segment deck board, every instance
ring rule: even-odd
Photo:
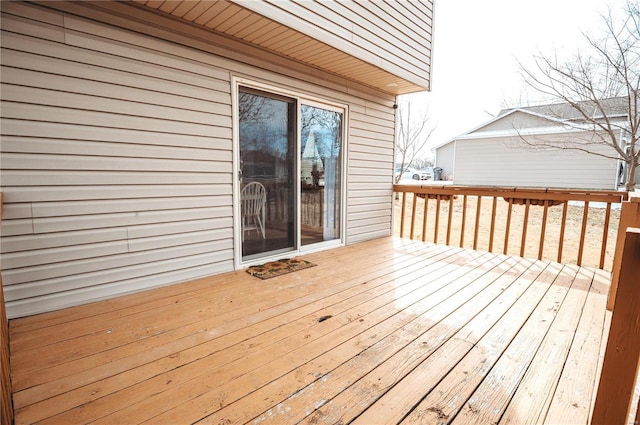
[[[11,349],[16,423],[277,423],[562,423],[587,423],[594,393],[607,314],[605,309],[610,275],[592,269],[392,238],[385,238],[304,256],[318,266],[264,281],[239,271],[31,317],[10,321]]]
[[[606,309],[607,296],[609,292],[610,274],[597,269],[586,300],[567,358],[552,401],[546,416],[546,423],[568,423],[574,421],[584,423],[591,417],[597,384],[606,345],[611,316]]]
[[[516,280],[503,297],[490,305],[486,315],[479,315],[473,328],[474,332],[464,339],[474,343],[471,348],[444,376],[442,380],[406,418],[404,423],[418,423],[454,420],[458,413],[472,402],[477,404],[477,400],[470,400],[476,389],[484,380],[509,344],[517,334],[530,314],[533,306],[538,304],[548,289],[550,273],[544,274],[548,264],[536,262]]]
[[[384,292],[352,308],[341,311],[330,319],[310,328],[307,333],[295,333],[260,351],[254,351],[224,368],[217,367],[218,362],[214,362],[215,370],[203,375],[197,375],[184,384],[153,398],[145,400],[145,405],[137,404],[122,410],[114,418],[118,421],[154,419],[154,422],[175,423],[194,410],[206,409],[212,403],[221,408],[240,399],[245,394],[256,390],[279,376],[284,372],[290,372],[329,350],[337,350],[343,342],[349,341],[396,314],[396,309],[384,308],[387,304],[400,301],[408,295],[397,296],[396,292],[404,293],[422,289],[428,295],[428,285],[418,285],[417,277],[426,271],[434,276],[451,274],[471,256],[465,256],[450,262],[435,262],[425,267],[418,263],[419,272],[414,275],[387,277],[380,279],[385,281]],[[164,411],[159,417],[150,416],[148,405],[156,405],[159,400]],[[330,308],[317,316],[330,314],[336,311]],[[431,286],[437,285],[437,281],[433,280]],[[198,372],[203,368],[197,367]]]
[[[467,424],[498,422],[520,384],[522,379],[548,330],[548,325],[554,322],[559,306],[563,301],[568,291],[566,284],[571,282],[573,275],[557,274],[562,269],[559,267],[550,269],[548,267],[543,274],[543,278],[537,281],[542,288],[547,287],[536,307],[506,346],[474,392],[467,401],[465,407],[456,417],[453,423]],[[559,285],[554,285],[558,279],[564,279]],[[546,395],[541,392],[538,397]],[[521,410],[516,406],[520,415]]]
[[[355,422],[364,424],[375,422],[381,417],[387,417],[393,422],[399,422],[408,415],[423,399],[424,393],[415,391],[416,387],[424,386],[428,382],[434,387],[451,372],[459,361],[470,352],[484,331],[482,328],[496,321],[504,312],[499,305],[512,305],[513,297],[518,297],[525,286],[514,284],[520,275],[530,268],[531,262],[521,259],[512,258],[501,264],[508,267],[510,272],[503,274],[496,279],[478,295],[463,305],[449,316],[445,326],[449,327],[449,333],[455,331],[458,327],[452,327],[449,323],[454,322],[459,324],[459,329],[425,361],[421,363],[409,374],[403,378],[403,384],[394,386],[359,417]],[[457,370],[452,376],[462,376]]]
[[[321,423],[347,422],[360,413],[369,404],[370,398],[375,397],[378,393],[369,391],[371,387],[380,389],[391,388],[395,383],[397,378],[422,362],[444,342],[449,338],[447,331],[441,323],[451,311],[473,298],[485,281],[476,278],[485,274],[500,262],[485,261],[489,256],[484,256],[473,262],[468,262],[463,268],[472,269],[460,277],[454,274],[447,276],[448,285],[427,300],[414,307],[423,313],[414,320],[360,353],[356,352],[348,361],[325,376],[321,382],[317,382],[314,391],[323,394],[322,400],[331,400],[331,405],[338,404],[345,407],[339,411],[340,417],[321,417]],[[281,405],[287,412],[285,421],[297,422],[305,417],[299,414],[306,412],[300,406],[317,404],[310,393],[306,392],[284,401]],[[367,364],[370,368],[363,368],[362,364]],[[269,418],[259,417],[261,422]],[[274,423],[280,418],[273,418]],[[338,394],[341,389],[347,389]],[[352,416],[345,416],[350,412]]]
[[[557,312],[536,353],[531,359],[529,366],[523,378],[519,383],[507,408],[502,417],[501,422],[506,423],[518,424],[522,423],[522,412],[526,412],[526,416],[532,424],[541,422],[540,415],[548,410],[551,397],[555,392],[556,386],[563,369],[573,338],[567,337],[574,334],[593,278],[593,273],[582,273],[578,275],[576,270],[575,275],[572,270],[567,276],[575,276],[562,301],[557,307],[552,307]],[[566,266],[568,270],[575,267]],[[561,282],[554,282],[555,286]]]

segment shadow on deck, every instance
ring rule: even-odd
[[[10,321],[11,359],[16,425],[35,422],[56,423],[296,423],[588,423],[610,315],[605,309],[611,274],[600,270],[393,238],[386,238],[304,256],[318,266],[264,281],[239,271],[77,307]]]

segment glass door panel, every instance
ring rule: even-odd
[[[296,168],[296,106],[293,100],[285,97],[269,94],[253,89],[241,88],[239,92],[239,129],[241,228],[242,236],[242,261],[272,253],[285,252],[295,249],[296,238],[295,209],[296,202],[294,177]]]
[[[301,196],[300,201],[301,209],[300,213],[301,245],[307,245],[331,240],[340,239],[341,183],[342,121],[342,113],[318,107],[302,104],[301,109],[300,125],[301,129],[300,168]]]

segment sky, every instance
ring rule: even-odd
[[[436,0],[431,92],[410,95],[411,103],[419,108],[428,108],[429,117],[436,126],[430,145],[435,146],[472,129],[491,119],[506,105],[517,106],[528,101],[524,83],[520,75],[518,63],[531,64],[533,55],[537,53],[547,54],[555,51],[568,56],[585,44],[584,33],[595,34],[603,31],[602,15],[607,13],[609,7],[620,11],[625,1],[619,0]]]

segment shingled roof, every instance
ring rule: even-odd
[[[551,104],[504,109],[497,116],[501,116],[514,110],[518,110],[530,112],[539,115],[550,117],[555,119],[572,121],[583,119],[583,116],[574,107],[567,103],[555,103]],[[599,101],[609,117],[620,116],[626,116],[628,113],[628,97],[616,97],[614,98],[603,99]],[[601,118],[603,115],[594,101],[583,101],[578,103],[583,111],[590,111],[592,118]]]

